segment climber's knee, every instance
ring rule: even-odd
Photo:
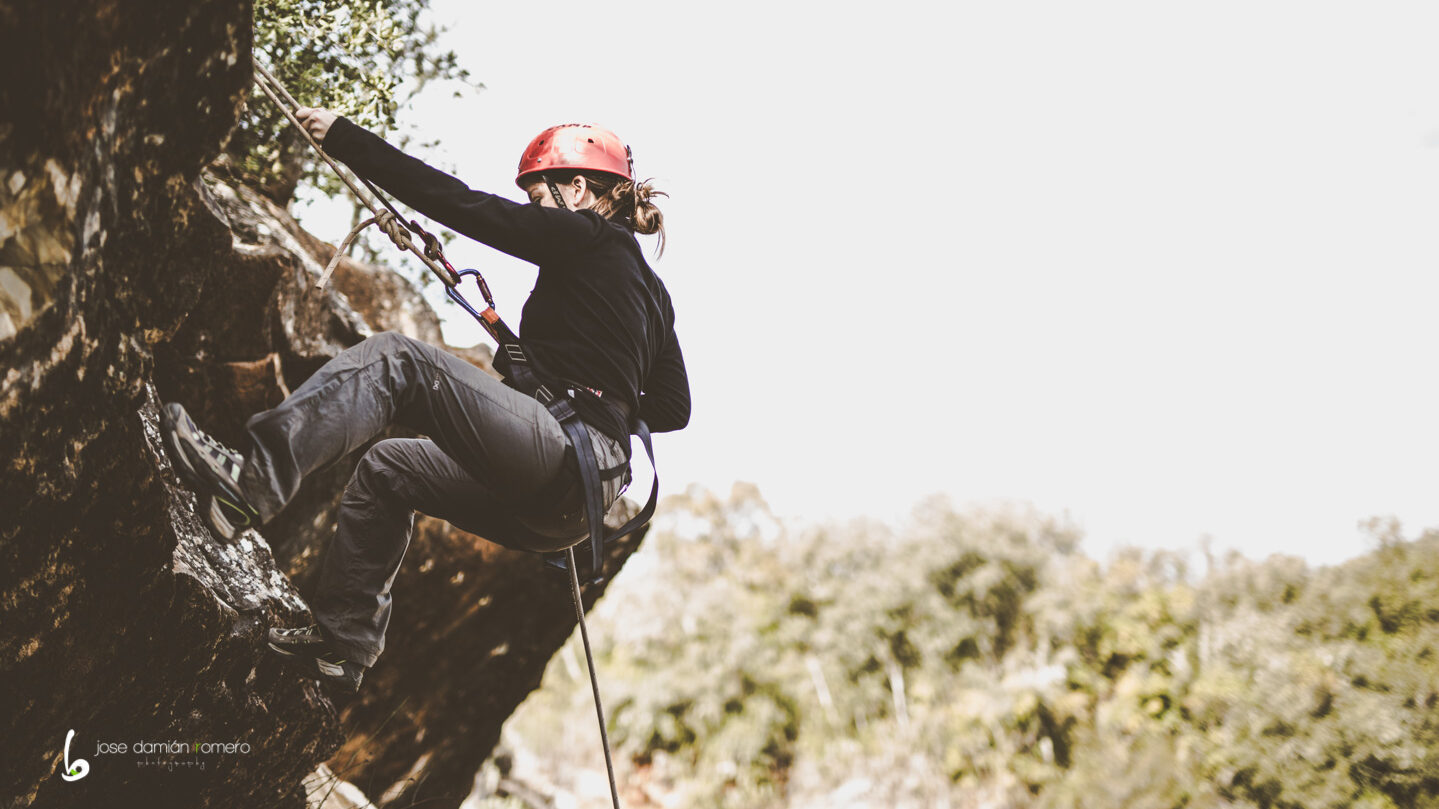
[[[403,466],[406,442],[402,439],[384,439],[374,444],[362,457],[345,496],[369,500],[377,500],[383,498],[392,498],[397,494],[404,475]]]
[[[364,342],[368,347],[386,354],[399,354],[414,353],[418,347],[426,344],[398,332],[386,331],[367,338]]]

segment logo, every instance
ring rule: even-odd
[[[72,763],[70,759],[70,746],[76,731],[72,729],[67,732],[64,751],[64,757],[65,769],[61,777],[68,782],[78,781],[89,774],[89,763],[83,759],[77,759]]]

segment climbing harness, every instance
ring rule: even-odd
[[[539,371],[518,338],[497,313],[493,297],[481,273],[475,269],[456,270],[445,257],[439,240],[412,219],[407,221],[368,179],[355,174],[363,188],[325,151],[293,114],[301,106],[266,67],[255,61],[255,82],[372,215],[349,232],[315,284],[322,289],[352,242],[367,226],[378,225],[396,246],[417,256],[445,285],[447,297],[471,314],[499,345],[493,362],[509,385],[543,403],[564,429],[579,473],[591,552],[591,566],[586,583],[603,584],[604,543],[619,539],[645,524],[653,514],[659,493],[656,473],[648,499],[638,514],[613,533],[605,532],[602,481],[628,473],[628,460],[610,469],[600,469],[586,426],[570,402],[577,397],[597,393],[580,384],[549,380]],[[587,662],[603,746],[612,799],[615,809],[620,807],[609,740],[583,608],[581,584],[575,552],[575,542],[559,554],[551,554],[546,564],[567,571]],[[607,171],[632,179],[634,167],[629,149],[612,133],[594,126],[594,137],[586,137],[585,146],[571,148],[594,153],[597,145]],[[473,277],[487,305],[481,311],[470,304],[457,288],[466,277]],[[652,440],[646,422],[635,416],[630,427],[644,447],[652,468],[654,464]],[[532,143],[521,163],[521,177],[525,172],[525,161],[549,133],[587,127],[579,124],[548,129]],[[544,177],[561,208],[566,207],[553,181]],[[612,154],[616,142],[624,149],[623,165]],[[536,152],[541,158],[553,155],[553,150]],[[424,248],[417,246],[411,234],[418,236]],[[553,168],[585,168],[568,164]]]

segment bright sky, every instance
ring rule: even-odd
[[[1092,555],[1116,546],[1191,547],[1202,534],[1254,557],[1282,551],[1332,563],[1369,548],[1356,523],[1372,515],[1397,515],[1410,533],[1439,524],[1439,430],[1435,422],[1439,275],[1439,5],[1431,3],[1233,2],[785,3],[563,2],[497,4],[434,0],[435,18],[451,27],[446,44],[488,89],[459,101],[437,91],[406,117],[445,146],[423,156],[452,168],[473,187],[521,197],[511,182],[520,151],[546,125],[575,120],[608,125],[634,146],[637,170],[673,195],[663,203],[671,246],[654,265],[673,294],[695,402],[691,427],[657,441],[664,491],[754,480],[780,515],[814,521],[867,514],[894,520],[928,493],[943,492],[960,504],[1023,501],[1082,525]],[[447,251],[456,264],[481,268],[513,322],[534,279],[533,268],[461,239]],[[463,313],[448,306],[447,340],[467,346],[483,338]],[[337,242],[346,223],[316,229]]]

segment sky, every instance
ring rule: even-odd
[[[962,507],[1024,502],[1083,528],[1086,551],[1101,558],[1118,546],[1192,548],[1202,537],[1255,558],[1284,552],[1331,564],[1373,547],[1358,523],[1374,515],[1399,518],[1408,536],[1439,525],[1439,386],[1435,380],[1439,246],[1439,6],[1431,3],[1233,2],[733,2],[485,3],[433,0],[433,18],[450,29],[442,41],[486,88],[457,99],[442,88],[425,94],[401,118],[441,147],[418,153],[479,188],[522,199],[512,180],[520,151],[551,123],[590,121],[613,129],[633,146],[637,171],[663,189],[669,248],[652,263],[673,296],[694,399],[691,426],[656,440],[664,493],[754,481],[781,518],[810,523],[866,516],[898,521],[925,496],[942,493]],[[454,264],[482,269],[511,322],[535,280],[533,267],[461,238],[447,249]],[[485,338],[464,313],[445,305],[447,341],[468,346]],[[312,231],[338,242],[348,221],[300,211]]]

